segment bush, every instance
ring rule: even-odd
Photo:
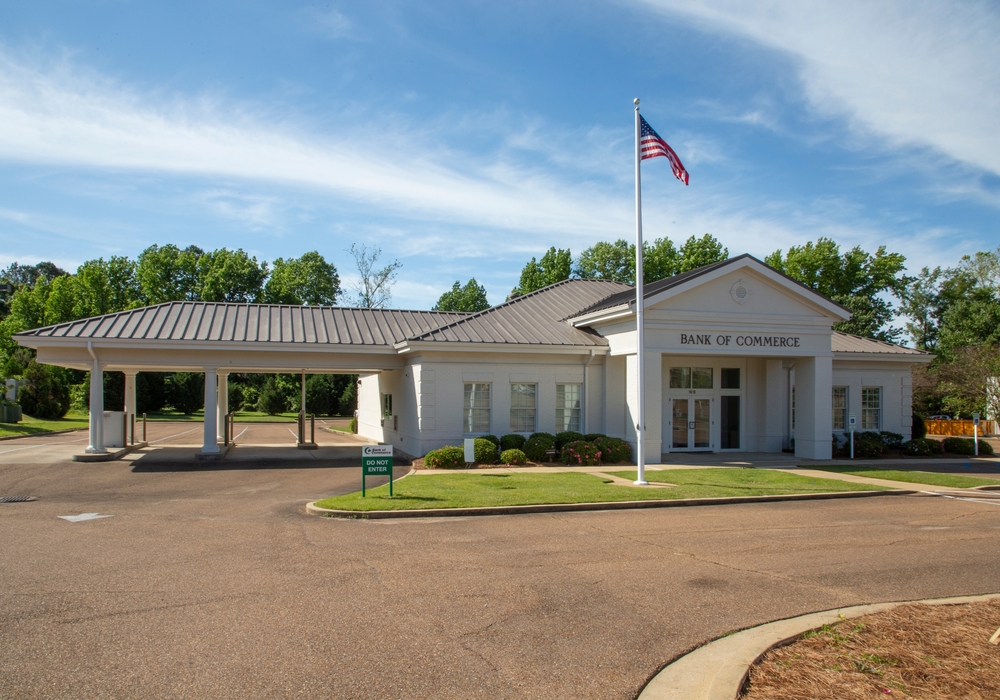
[[[593,442],[604,437],[605,439],[606,435],[598,433],[591,433],[584,435],[583,439],[589,442]]]
[[[538,437],[542,437],[546,438],[555,443],[555,437],[553,434],[544,432],[538,432],[531,434],[528,438],[528,440]]]
[[[602,454],[599,448],[593,443],[582,440],[577,440],[566,444],[562,447],[560,458],[565,464],[587,466],[600,465]]]
[[[880,431],[880,436],[884,445],[888,448],[900,448],[903,442],[903,435],[888,431]]]
[[[437,469],[459,469],[465,467],[464,455],[464,451],[462,447],[454,446],[447,446],[428,452],[424,457],[425,466]]]
[[[942,452],[942,446],[940,442],[932,439],[922,438],[916,438],[905,442],[902,446],[902,451],[906,454],[914,456],[925,456],[940,455]]]
[[[176,410],[185,414],[191,414],[204,406],[204,373],[195,373],[181,372],[172,374],[167,381],[167,401]]]
[[[592,443],[600,450],[603,463],[614,463],[631,461],[632,457],[630,444],[626,441],[619,438],[611,437],[602,437]]]
[[[510,466],[517,466],[524,465],[527,461],[527,455],[522,451],[520,449],[512,448],[503,451],[500,456],[500,463]]]
[[[243,402],[240,408],[250,411],[256,410],[259,403],[260,395],[260,390],[258,387],[251,385],[246,385],[243,389]]]
[[[500,442],[500,447],[502,451],[513,450],[521,450],[527,440],[523,435],[517,434],[508,434],[501,437]]]
[[[926,437],[926,425],[923,418],[917,414],[913,414],[912,417],[911,438],[918,439]]]
[[[474,441],[474,451],[475,463],[480,464],[491,464],[496,463],[498,447],[496,443],[486,438],[476,438]]]
[[[867,431],[863,432],[856,432],[854,439],[854,454],[855,458],[866,459],[877,459],[884,455],[886,451],[886,447],[880,434],[873,431]]]
[[[61,369],[37,363],[33,358],[24,370],[23,379],[26,383],[19,388],[17,398],[24,414],[36,418],[49,420],[63,418],[70,408],[70,389]]]
[[[480,439],[484,439],[489,441],[493,443],[497,448],[501,448],[501,439],[494,435],[482,435]]]
[[[974,455],[975,451],[975,444],[972,438],[946,437],[943,442],[943,448],[945,452],[963,455]],[[978,442],[980,455],[989,454],[993,454],[993,448],[987,441],[979,440]]]
[[[275,415],[283,412],[288,409],[284,394],[277,385],[276,380],[272,377],[268,377],[268,380],[260,394],[257,404],[257,410],[270,415]]]
[[[571,442],[581,441],[585,441],[583,434],[575,431],[563,431],[555,435],[555,448],[560,450],[567,444]]]
[[[523,447],[523,451],[532,462],[541,462],[545,460],[547,451],[554,449],[555,445],[554,437],[546,434],[536,434],[527,440]]]
[[[352,416],[350,423],[350,429],[352,433],[357,434],[358,430],[358,420],[356,416]]]

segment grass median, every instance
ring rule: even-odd
[[[395,496],[389,497],[387,485],[369,489],[364,499],[359,492],[317,501],[316,505],[321,508],[360,512],[390,510],[489,507],[523,505],[611,502],[738,496],[750,496],[885,490],[881,487],[808,477],[767,470],[697,469],[646,473],[648,480],[677,485],[664,488],[652,488],[617,485],[601,475],[576,472],[487,474],[470,473],[414,475],[394,483]],[[633,472],[608,472],[634,480]]]
[[[71,412],[65,417],[60,419],[48,420],[37,419],[29,416],[23,416],[20,423],[0,423],[0,437],[25,436],[75,429],[87,428],[89,424],[88,414]]]
[[[951,488],[969,488],[988,485],[1000,485],[1000,480],[978,477],[932,472],[886,469],[875,467],[816,467],[810,466],[811,469],[885,480],[941,486]]]

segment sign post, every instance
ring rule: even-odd
[[[854,457],[854,435],[856,424],[856,415],[852,413],[849,416],[850,447],[850,457],[853,461]]]
[[[362,457],[362,497],[366,496],[366,476],[389,476],[389,495],[393,496],[393,481],[392,477],[393,455],[393,445],[373,445],[363,446]]]
[[[978,427],[980,423],[980,413],[973,413],[974,439],[974,455],[978,458]]]

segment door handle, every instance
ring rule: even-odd
[[[688,428],[691,429],[695,429],[696,425],[697,424],[693,421],[690,421],[688,424]]]

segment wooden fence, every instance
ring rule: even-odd
[[[972,420],[966,420],[955,419],[951,420],[927,420],[925,423],[928,435],[947,436],[965,436],[972,437],[974,433]],[[980,436],[997,434],[997,421],[991,420],[980,420],[979,433]]]

